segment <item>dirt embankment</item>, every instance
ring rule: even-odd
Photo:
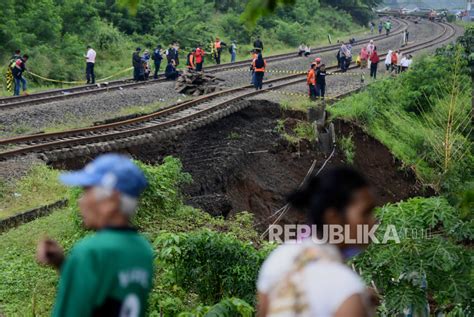
[[[194,183],[184,189],[188,202],[213,214],[227,216],[239,211],[246,210],[255,214],[256,221],[263,227],[270,223],[269,216],[285,204],[285,196],[297,187],[306,175],[314,160],[316,161],[315,171],[321,167],[327,157],[308,142],[303,142],[298,146],[292,145],[283,139],[276,129],[278,119],[286,119],[286,128],[293,126],[295,121],[304,119],[305,115],[298,112],[282,112],[277,104],[257,100],[244,110],[204,127],[165,142],[130,148],[126,151],[136,158],[146,162],[160,163],[164,156],[171,155],[178,157],[183,161],[184,170],[192,175]],[[401,165],[381,143],[364,133],[360,128],[344,122],[336,122],[336,136],[352,134],[355,147],[355,167],[365,173],[373,185],[379,205],[402,200],[423,193],[413,174],[401,170]],[[344,164],[344,156],[340,150],[336,150],[334,157],[328,163],[327,167]],[[76,168],[84,163],[85,159],[73,162],[58,162],[54,164],[59,167]],[[290,211],[282,222],[304,221],[302,216]]]

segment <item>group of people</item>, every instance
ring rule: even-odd
[[[410,67],[412,63],[412,55],[410,54],[403,54],[399,49],[395,51],[389,50],[387,55],[386,56],[385,61],[386,71],[388,72],[395,73],[399,73],[407,71]]]
[[[24,95],[28,95],[27,90],[27,82],[23,75],[27,71],[26,66],[29,56],[26,54],[21,55],[21,50],[16,50],[10,59],[8,64],[6,76],[9,83],[13,86],[13,90],[14,96],[19,96],[22,89]]]
[[[134,70],[134,80],[139,81],[149,79],[152,69],[151,61],[153,61],[154,71],[153,78],[157,80],[163,58],[163,54],[165,55],[168,63],[165,70],[165,76],[170,79],[177,78],[178,72],[176,71],[176,67],[179,63],[179,43],[174,42],[163,52],[161,45],[157,45],[151,54],[150,54],[149,50],[145,49],[143,54],[141,57],[141,48],[137,47],[135,51],[132,55],[132,63]]]
[[[298,56],[302,56],[307,57],[311,54],[311,50],[310,46],[306,45],[305,43],[301,43],[299,47],[298,48]]]
[[[380,61],[376,47],[373,40],[371,40],[367,46],[363,46],[357,58],[356,62],[360,67],[361,69],[368,68],[370,69],[370,77],[376,79],[378,64]]]
[[[307,73],[307,83],[309,91],[309,95],[311,100],[315,100],[318,98],[324,99],[325,95],[326,87],[326,65],[322,62],[321,58],[317,57],[311,65],[309,70]]]
[[[263,48],[263,44],[258,47],[254,47],[252,54],[252,62],[250,66],[251,76],[251,84],[253,84],[256,90],[261,90],[263,86],[263,81],[265,70],[267,65],[266,61],[263,57],[262,52]]]
[[[311,175],[303,186],[299,188],[288,197],[288,203],[294,208],[307,216],[307,224],[312,228],[310,233],[298,234],[297,240],[280,245],[270,254],[261,267],[256,283],[258,295],[258,316],[314,316],[357,317],[368,316],[375,311],[376,290],[367,287],[359,275],[344,263],[365,249],[368,241],[357,242],[358,232],[363,226],[370,230],[376,223],[374,215],[375,199],[370,185],[363,175],[349,167],[326,168],[318,175]],[[62,174],[60,178],[66,185],[83,187],[84,191],[78,203],[84,226],[96,231],[76,243],[66,256],[64,250],[56,241],[47,238],[39,242],[37,250],[37,262],[56,268],[60,276],[58,289],[52,316],[145,316],[148,298],[153,288],[154,274],[154,252],[150,242],[134,228],[132,220],[137,208],[140,195],[147,188],[147,179],[138,166],[125,156],[114,154],[105,154],[97,158],[80,171]],[[333,229],[329,226],[338,226],[344,239],[337,242],[325,234]]]

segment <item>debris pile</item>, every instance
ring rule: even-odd
[[[213,75],[202,72],[198,72],[193,70],[185,70],[180,77],[176,80],[175,88],[178,93],[183,93],[188,95],[197,96],[214,92],[218,89],[221,89],[221,85],[217,82],[222,80]]]

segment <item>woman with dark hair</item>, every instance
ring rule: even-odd
[[[306,186],[290,195],[288,202],[295,208],[306,213],[309,225],[313,228],[312,238],[306,238],[301,241],[285,243],[272,252],[263,265],[260,271],[257,285],[259,301],[259,317],[281,316],[289,316],[360,317],[369,315],[371,308],[369,304],[369,295],[363,282],[357,274],[345,265],[343,261],[363,250],[368,241],[358,241],[358,231],[365,225],[370,230],[375,223],[373,212],[375,201],[367,181],[362,175],[350,168],[340,167],[323,172],[320,176],[311,176]],[[345,237],[340,241],[327,241],[324,236],[336,226],[340,228],[338,233]]]
[[[253,65],[255,79],[254,80],[254,85],[256,89],[257,90],[261,90],[263,85],[263,79],[266,66],[266,62],[263,58],[262,53],[260,52],[257,57],[254,61],[252,67]]]

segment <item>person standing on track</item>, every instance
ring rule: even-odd
[[[369,55],[366,47],[362,47],[361,50],[359,57],[360,55],[360,68],[362,69],[367,68],[368,61]]]
[[[163,60],[161,45],[157,45],[154,51],[153,52],[152,58],[154,62],[154,74],[153,78],[156,79],[158,78],[158,73],[160,69],[162,58]]]
[[[263,57],[261,51],[253,63],[253,67],[255,74],[254,85],[256,89],[257,90],[261,90],[263,86],[263,80],[266,66],[266,62]]]
[[[378,28],[379,35],[383,34],[382,33],[383,28],[383,24],[382,21],[379,21]]]
[[[262,53],[263,51],[263,42],[261,41],[260,36],[257,36],[256,40],[254,41],[253,45],[255,49],[259,49]]]
[[[326,88],[326,68],[325,64],[321,64],[321,66],[317,69],[316,74],[316,96],[324,100]]]
[[[86,60],[86,76],[87,84],[95,84],[95,77],[94,68],[96,56],[96,53],[89,44],[87,47],[87,52],[84,56]]]
[[[134,69],[134,80],[137,81],[142,80],[143,76],[143,65],[142,60],[140,54],[141,48],[139,47],[138,46],[132,56],[132,65]]]
[[[196,67],[196,71],[202,71],[203,69],[203,65],[205,52],[201,47],[201,45],[198,45],[196,49],[195,56]]]
[[[352,57],[351,52],[348,48],[344,42],[343,42],[340,49],[340,60],[341,68],[342,72],[346,72],[351,62]]]
[[[388,36],[390,32],[392,27],[392,23],[388,20],[385,23],[385,27],[387,37]]]
[[[195,59],[196,49],[194,49],[189,53],[188,53],[186,61],[186,65],[189,71],[190,70],[194,70],[195,68]]]
[[[378,64],[380,60],[376,47],[374,47],[374,49],[371,55],[370,56],[370,63],[371,61],[370,68],[370,77],[376,79],[377,70],[378,68]]]
[[[396,51],[393,51],[391,54],[391,72],[397,71],[396,70],[396,68],[398,55]]]
[[[222,42],[219,37],[216,37],[216,39],[214,43],[214,48],[215,56],[214,54],[216,64],[218,64],[218,66],[221,62],[221,56],[222,50],[224,46],[227,46],[226,43]]]
[[[316,67],[315,63],[312,63],[310,67],[310,69],[307,74],[307,81],[309,96],[311,100],[315,100],[316,98],[317,93],[316,92],[316,76],[315,67]]]
[[[234,63],[236,61],[236,57],[237,47],[235,41],[232,41],[230,46],[229,48],[229,52],[231,55],[231,63]]]
[[[391,67],[391,60],[392,50],[389,50],[385,58],[385,62],[384,62],[386,69],[386,71],[389,71]]]
[[[28,95],[27,90],[27,82],[25,78],[24,79],[23,74],[26,70],[26,63],[29,57],[26,53],[22,57],[16,60],[15,65],[12,70],[12,74],[15,82],[14,95],[15,96],[19,96],[20,92],[20,85],[22,86],[23,92],[24,95]]]
[[[147,181],[142,171],[127,157],[116,154],[105,154],[97,158],[80,171],[62,174],[59,179],[67,185],[83,187],[84,192],[78,203],[84,226],[97,232],[93,235],[89,235],[76,243],[66,258],[62,248],[56,241],[48,239],[39,242],[37,250],[37,260],[40,264],[52,266],[60,272],[60,279],[52,316],[57,317],[110,316],[145,316],[148,297],[152,287],[154,254],[150,243],[132,227],[131,219],[135,213],[138,205],[138,198],[147,186]]]
[[[362,228],[371,230],[376,222],[373,212],[375,205],[375,199],[368,182],[362,175],[350,168],[340,167],[324,171],[319,175],[310,177],[306,185],[292,194],[288,199],[289,204],[306,215],[312,231],[308,237],[300,237],[279,246],[269,255],[260,269],[257,283],[258,299],[258,317],[277,316],[291,316],[362,317],[371,316],[375,309],[368,301],[371,293],[359,275],[343,263],[365,249],[367,245],[356,241],[357,235]],[[336,228],[343,238],[342,242],[332,235]]]

